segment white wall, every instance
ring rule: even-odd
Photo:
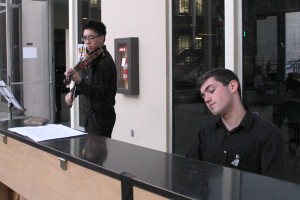
[[[167,8],[166,1],[162,0],[151,0],[147,1],[135,0],[102,0],[102,21],[107,27],[106,45],[114,58],[114,38],[139,37],[139,74],[140,94],[136,96],[117,94],[116,99],[116,110],[117,118],[112,137],[115,139],[150,148],[163,151],[167,150],[167,129],[168,119],[167,112],[168,105],[171,101],[168,97],[167,78],[169,73],[167,73],[168,69],[167,62],[168,59],[167,50],[168,45],[167,40],[167,16],[166,12]],[[134,137],[131,136],[131,130],[134,130]]]

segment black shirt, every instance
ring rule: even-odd
[[[80,83],[75,85],[76,89],[75,95],[83,95],[83,106],[84,114],[83,121],[86,132],[94,133],[106,136],[111,138],[111,133],[116,119],[114,107],[115,105],[115,99],[117,87],[117,76],[116,67],[112,57],[110,53],[106,49],[105,44],[103,47],[104,53],[96,58],[88,67],[82,70],[82,78]]]
[[[115,98],[117,87],[117,78],[116,67],[114,62],[110,54],[106,49],[106,46],[103,46],[104,53],[98,57],[86,68],[82,72],[82,79],[79,85],[76,84],[76,86],[79,90],[76,91],[76,95],[83,94],[84,98],[84,108],[86,112],[91,111],[95,113],[102,113],[113,109],[115,104]]]
[[[201,160],[241,170],[276,177],[283,177],[283,145],[280,131],[277,126],[253,113],[248,110],[245,116],[239,126],[230,131],[227,130],[221,119],[210,123],[203,127],[198,134],[198,136],[195,144],[188,153],[187,157]]]

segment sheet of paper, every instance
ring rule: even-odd
[[[37,58],[37,48],[35,47],[23,47],[23,58]]]
[[[47,124],[49,125],[30,127],[32,126],[10,128],[7,130],[14,132],[18,133],[18,134],[26,136],[37,142],[54,139],[70,137],[82,135],[86,134],[86,133],[76,130],[60,124]]]

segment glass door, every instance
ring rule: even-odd
[[[21,97],[19,91],[15,88],[10,87],[10,82],[11,84],[12,79],[18,79],[18,71],[21,64],[20,55],[21,51],[21,41],[20,34],[21,25],[20,21],[21,13],[21,1],[6,1],[2,0],[0,4],[0,39],[0,80],[4,81],[4,82],[12,92],[14,97],[20,101]],[[9,119],[10,115],[6,98],[3,96],[1,96],[0,111],[0,119]]]
[[[6,9],[7,5],[4,0],[1,0],[0,3],[0,28],[1,26],[0,33],[0,79],[2,80],[7,77],[7,71],[6,73],[7,66],[7,62],[6,41]],[[1,102],[3,98],[1,96]]]
[[[7,66],[7,62],[6,43],[6,8],[7,6],[4,0],[1,0],[0,3],[0,46],[0,80],[2,80],[4,76],[6,79],[6,74],[7,74],[6,70]],[[7,106],[4,98],[1,95],[0,100],[0,109],[1,107],[0,114],[1,118],[7,118]]]
[[[47,118],[52,122],[54,121],[54,114],[52,76],[53,72],[52,61],[52,40],[51,5],[51,1],[28,1],[30,0],[18,1],[8,1],[5,5],[5,10],[1,15],[1,57],[5,59],[0,61],[1,66],[1,78],[6,84],[16,99],[24,110],[24,113],[13,108],[11,118],[16,118],[30,116],[35,116]],[[5,34],[2,34],[3,30],[2,27],[5,27]],[[34,8],[35,12],[31,12]]]

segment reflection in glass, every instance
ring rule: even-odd
[[[100,138],[99,140],[99,136],[95,134],[88,134],[86,142],[82,150],[82,157],[87,160],[89,161],[96,162],[102,164],[103,164],[107,156],[107,151],[106,140]]]
[[[115,62],[120,64],[120,66],[117,66],[118,72],[118,77],[123,77],[119,79],[117,84],[118,88],[123,88],[128,89],[128,48],[126,43],[121,43],[117,45],[118,54],[117,57],[118,61]]]
[[[224,0],[207,1],[201,0],[174,0],[173,3],[173,90],[174,110],[173,125],[174,123],[173,144],[173,153],[184,155],[192,145],[195,136],[201,123],[205,123],[206,117],[208,113],[201,99],[197,81],[198,77],[210,69],[217,67],[224,67]]]
[[[300,14],[300,1],[258,1],[254,2],[249,0],[243,1],[243,98],[244,102],[252,111],[256,112],[262,117],[275,123],[281,130],[284,142],[286,170],[286,179],[293,181],[300,182],[300,167],[293,161],[297,160],[300,153],[299,148],[300,114],[300,72],[299,68],[300,64],[300,32],[299,28],[300,24],[299,20]]]

